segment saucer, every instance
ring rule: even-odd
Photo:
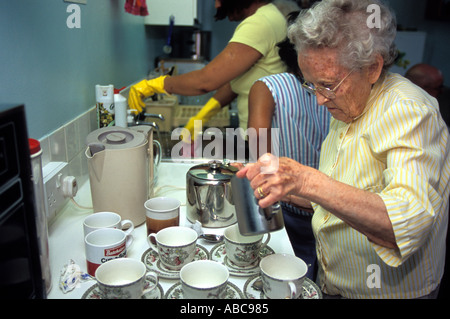
[[[313,281],[306,277],[303,283],[303,291],[301,295],[296,299],[322,299],[322,294],[319,288]],[[244,293],[246,298],[251,299],[269,299],[265,295],[263,291],[258,290],[253,287],[254,282],[261,279],[260,274],[252,277],[247,280],[244,286]]]
[[[98,285],[97,283],[92,286],[85,292],[81,298],[82,299],[101,299],[101,296],[99,290]],[[142,299],[162,299],[164,295],[163,289],[159,283],[158,284],[156,288],[156,289],[144,294],[141,298]],[[146,283],[145,288],[148,288],[149,284],[154,286],[156,282],[155,282],[153,278],[146,278]]]
[[[183,293],[181,283],[182,282],[178,282],[171,286],[165,295],[165,299],[184,299],[183,297]],[[244,296],[241,290],[234,284],[228,281],[227,285],[227,289],[226,296],[224,299],[244,299]]]
[[[158,252],[150,248],[144,252],[141,259],[145,264],[148,270],[157,272],[160,278],[169,279],[179,279],[179,270],[171,270],[162,264],[159,258]],[[205,260],[209,259],[209,254],[208,250],[204,247],[197,244],[196,251],[194,258],[194,260]]]
[[[225,265],[228,269],[231,275],[245,277],[258,274],[260,274],[259,261],[249,266],[239,266],[230,261],[226,254],[225,247],[225,243],[220,243],[216,245],[211,249],[211,258],[212,260],[220,262]],[[260,259],[270,254],[274,254],[274,250],[267,245],[260,250]]]

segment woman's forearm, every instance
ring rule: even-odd
[[[351,226],[351,227],[365,235],[370,241],[389,248],[396,248],[396,243],[393,228],[383,200],[378,194],[362,190],[334,180],[324,174],[317,171],[313,178],[309,179],[310,181],[301,186],[301,192],[307,198],[323,207],[331,213]]]

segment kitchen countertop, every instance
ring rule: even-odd
[[[87,290],[96,283],[92,280],[82,282],[69,292],[63,293],[59,286],[60,275],[65,266],[72,260],[79,266],[82,272],[86,272],[86,265],[83,232],[83,220],[89,215],[93,213],[93,209],[79,208],[77,204],[84,207],[92,207],[92,203],[89,182],[85,182],[79,189],[74,199],[75,203],[70,200],[49,226],[49,239],[50,261],[52,280],[52,288],[47,297],[51,299],[80,299]],[[186,195],[185,191],[186,183],[186,174],[190,167],[199,163],[187,163],[161,162],[158,168],[155,196],[167,196],[179,199],[182,204],[180,211],[180,226],[191,226],[190,222],[186,218]],[[145,223],[136,227],[133,232],[134,240],[128,251],[128,257],[140,260],[144,252],[149,249],[146,237],[146,228]],[[294,254],[292,247],[284,228],[276,232],[271,232],[271,239],[268,245],[276,253]],[[178,279],[167,279],[161,278],[159,282],[165,294],[173,285],[179,283]],[[244,292],[244,287],[247,277],[230,276],[230,281]],[[210,251],[215,245],[199,239],[197,243]],[[223,233],[223,229],[203,228],[204,233],[214,233],[219,234]]]

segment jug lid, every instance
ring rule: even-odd
[[[147,141],[147,137],[143,133],[138,131],[120,127],[105,127],[96,130],[92,132],[87,136],[86,141],[86,145],[93,144],[100,144],[104,145],[106,149],[124,149],[136,147],[142,145]]]
[[[187,173],[198,179],[204,180],[217,181],[229,181],[235,174],[239,170],[235,167],[215,160],[208,163],[200,164],[192,167]]]

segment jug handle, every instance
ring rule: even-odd
[[[270,221],[272,218],[280,212],[281,212],[281,206],[279,202],[277,202],[270,207],[263,209],[266,220]]]
[[[157,151],[154,160],[155,167],[159,165],[161,161],[162,153],[162,147],[159,141],[155,140],[153,140],[153,145],[154,143],[157,147]]]

